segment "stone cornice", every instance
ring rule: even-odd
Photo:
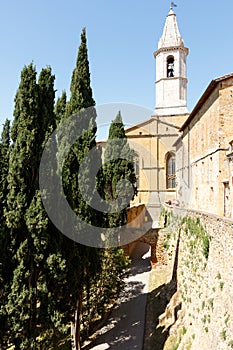
[[[159,49],[154,52],[154,57],[156,57],[159,53],[163,52],[178,51],[176,50],[183,51],[184,51],[187,56],[189,53],[189,49],[183,46],[172,46],[170,47],[163,47]]]
[[[181,77],[165,77],[167,78],[162,78],[156,81],[156,84],[160,82],[161,81],[166,80],[170,80],[168,81],[172,80],[176,80],[177,79],[185,81],[187,84],[188,82],[187,78]]]

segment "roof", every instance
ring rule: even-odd
[[[184,130],[190,123],[194,117],[201,108],[206,101],[210,95],[220,82],[233,77],[233,73],[229,73],[229,74],[216,78],[212,80],[203,94],[192,111],[189,116],[186,120],[184,124],[181,126],[180,131],[184,131]]]
[[[177,129],[179,129],[178,127],[172,124],[165,121],[163,117],[163,119],[159,119],[161,118],[155,116],[151,116],[150,118],[138,124],[134,125],[130,127],[125,130],[126,133],[142,127],[151,123],[151,122],[158,121],[162,124],[173,127]],[[162,116],[165,117],[167,116]]]
[[[177,46],[184,46],[182,38],[180,33],[179,30],[176,18],[176,15],[171,8],[166,18],[166,20],[162,36],[159,41],[158,48],[159,49],[164,47]]]

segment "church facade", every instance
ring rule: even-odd
[[[167,16],[162,36],[158,43],[158,47],[154,54],[156,61],[156,105],[151,118],[126,130],[126,134],[131,145],[135,152],[135,167],[137,179],[138,195],[131,205],[145,204],[150,215],[155,222],[158,217],[161,206],[164,202],[192,209],[209,212],[233,218],[233,84],[233,73],[213,80],[190,114],[187,109],[187,89],[186,62],[188,51],[180,34],[175,13],[171,7]]]

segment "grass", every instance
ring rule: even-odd
[[[212,310],[213,310],[213,305],[214,299],[212,298],[208,300],[208,302]]]
[[[178,344],[173,345],[172,350],[177,350],[180,344],[180,342],[176,343]]]
[[[170,245],[168,241],[164,241],[163,243],[163,247],[167,250],[169,249]]]
[[[210,239],[200,221],[199,217],[195,220],[188,216],[186,217],[185,217],[181,220],[181,224],[183,227],[188,237],[192,238],[189,243],[190,252],[193,254],[199,245],[200,240],[202,244],[202,252],[207,261],[207,258],[208,260],[210,245]]]
[[[181,331],[181,334],[182,336],[186,334],[187,330],[185,327],[184,325]]]
[[[226,339],[226,331],[224,328],[220,334],[220,337],[223,338],[221,339],[225,341]]]

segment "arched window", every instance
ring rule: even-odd
[[[139,156],[135,151],[134,153],[134,166],[136,178],[136,185],[138,189],[139,187],[139,175],[140,169]]]
[[[166,178],[167,188],[170,189],[174,189],[176,186],[176,160],[175,155],[173,152],[169,152],[166,157]]]
[[[170,77],[174,77],[174,57],[172,56],[168,56],[167,61],[167,75],[168,79]]]

